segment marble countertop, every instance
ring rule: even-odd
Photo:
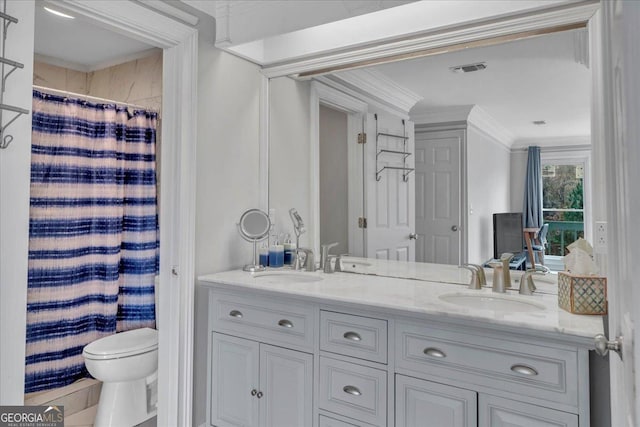
[[[455,320],[473,321],[473,325],[482,325],[506,327],[528,333],[535,332],[568,335],[576,338],[585,343],[599,333],[604,333],[602,316],[573,315],[559,308],[556,296],[552,291],[558,286],[548,282],[554,279],[536,280],[537,287],[542,290],[530,296],[520,296],[516,290],[508,290],[506,294],[494,294],[490,288],[471,290],[459,283],[468,283],[469,273],[454,266],[437,266],[431,263],[428,277],[441,280],[420,280],[343,272],[328,274],[321,272],[300,272],[284,269],[274,269],[254,274],[238,270],[199,276],[203,286],[218,284],[308,298],[316,301],[357,304],[369,309],[378,308],[430,316],[442,321]],[[509,298],[538,305],[536,311],[522,312],[497,311],[460,305],[444,301],[440,297],[446,294],[479,295],[488,298],[505,296]],[[442,279],[460,279],[453,283],[444,283]],[[514,282],[520,276],[516,272]]]

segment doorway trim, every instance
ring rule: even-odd
[[[132,1],[121,2],[86,0],[64,0],[56,4],[59,8],[88,19],[97,25],[123,35],[163,49],[163,107],[160,181],[165,184],[161,186],[160,227],[161,244],[160,251],[160,273],[158,319],[159,323],[158,386],[157,425],[192,425],[194,300],[195,282],[195,199],[197,75],[198,30],[167,17]]]
[[[319,133],[320,127],[319,122],[320,104],[343,112],[347,114],[348,128],[347,138],[349,163],[349,194],[356,190],[354,182],[351,178],[355,169],[352,164],[357,146],[357,133],[363,132],[362,121],[368,110],[367,103],[317,81],[312,81],[310,88],[310,189],[311,198],[310,215],[310,224],[312,224],[311,239],[310,245],[315,253],[320,253],[320,184],[319,173],[320,151]],[[358,219],[349,218],[349,243],[351,247],[351,240],[352,222]],[[349,196],[349,214],[356,209]]]

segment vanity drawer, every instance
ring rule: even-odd
[[[326,351],[345,355],[381,363],[387,363],[387,321],[378,319],[326,311],[321,311],[320,344],[320,349]]]
[[[235,295],[212,293],[210,297],[211,321],[211,327],[213,331],[251,338],[267,343],[283,345],[312,351],[314,347],[314,339],[315,311],[313,306],[298,305],[289,303],[283,304],[267,299],[245,298]]]
[[[532,397],[561,406],[565,409],[576,409],[578,405],[578,352],[563,349],[503,339],[498,334],[484,335],[466,334],[444,329],[428,328],[413,324],[399,322],[397,326],[396,341],[396,361],[398,370],[426,374],[431,378],[438,377],[445,381],[452,379],[466,383],[479,385],[513,394]]]
[[[351,363],[336,360],[320,356],[319,408],[378,426],[385,426],[387,414],[386,402],[387,398],[387,372]]]

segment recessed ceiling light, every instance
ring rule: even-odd
[[[544,120],[536,120],[532,122],[534,125],[546,125],[546,121]]]
[[[75,17],[50,8],[46,6],[42,7],[48,12],[52,14],[63,18],[70,19],[75,19]]]
[[[465,73],[478,71],[483,70],[487,68],[487,66],[485,62],[481,62],[479,63],[469,64],[450,67],[450,71],[454,72],[455,73]]]

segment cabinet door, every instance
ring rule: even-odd
[[[577,415],[519,402],[480,393],[479,402],[480,427],[578,427],[578,417]]]
[[[211,367],[212,376],[211,381],[211,424],[220,427],[258,427],[259,400],[252,395],[252,389],[258,391],[259,369],[259,346],[257,342],[216,333],[213,333]]]
[[[477,427],[477,393],[467,390],[400,375],[396,375],[396,427]]]
[[[313,358],[311,354],[272,346],[260,343],[260,403],[260,427],[301,427],[312,426],[313,417],[312,404]]]

